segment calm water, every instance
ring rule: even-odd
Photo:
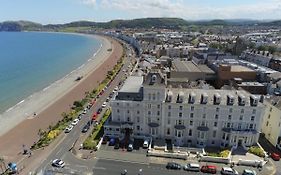
[[[20,33],[0,32],[0,114],[35,92],[39,91],[46,87],[57,80],[63,77],[86,62],[100,47],[100,42],[92,38],[84,36],[54,33],[40,33],[26,32]]]

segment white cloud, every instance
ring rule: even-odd
[[[222,19],[233,18],[255,18],[260,19],[277,18],[281,18],[281,0],[256,0],[256,3],[250,4],[244,4],[228,6],[223,7],[219,6],[218,7],[214,6],[210,7],[201,3],[200,4],[190,3],[189,4],[189,0],[101,0],[97,2],[96,0],[82,0],[84,3],[97,6],[102,9],[106,11],[107,10],[121,11],[122,12],[128,13],[128,18],[133,18],[129,15],[133,15],[135,17],[180,17],[186,19],[213,19],[218,18]],[[120,18],[117,15],[116,18]]]

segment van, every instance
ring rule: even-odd
[[[200,170],[200,165],[195,163],[187,163],[189,164],[185,165],[183,169],[187,171],[192,171],[199,172]]]
[[[143,148],[148,148],[149,146],[149,141],[145,140],[144,140],[143,144]]]

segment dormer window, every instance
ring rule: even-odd
[[[170,91],[168,91],[166,99],[167,102],[171,102],[172,100],[173,93]]]
[[[258,102],[258,97],[253,95],[251,95],[250,98],[250,102],[251,106],[257,106]]]
[[[207,93],[203,93],[201,96],[201,104],[207,104],[208,100],[208,96]]]
[[[183,92],[179,92],[177,100],[177,103],[183,103],[184,93]]]
[[[217,94],[214,94],[214,103],[215,105],[219,105],[221,101],[221,97],[219,93],[215,93]]]
[[[196,95],[194,92],[191,92],[189,95],[189,103],[194,104],[195,103],[195,99]]]
[[[155,83],[157,78],[157,76],[156,75],[152,75],[151,79],[151,83]]]
[[[242,94],[241,93],[238,97],[238,102],[239,106],[245,106],[245,96]]]
[[[234,103],[234,96],[230,94],[228,94],[227,97],[227,105],[233,105]]]

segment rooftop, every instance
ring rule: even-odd
[[[255,72],[255,71],[248,68],[244,66],[238,65],[231,65],[231,72]]]
[[[125,82],[121,89],[119,90],[119,94],[121,91],[121,93],[123,92],[138,93],[142,85],[143,81],[143,77],[141,76],[129,76],[127,80]]]
[[[183,72],[201,72],[199,68],[191,61],[186,61],[174,60],[173,62],[173,66],[176,71]]]

